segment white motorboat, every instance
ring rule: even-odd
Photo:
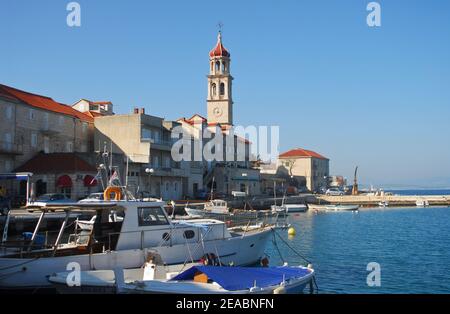
[[[424,198],[421,198],[416,200],[416,206],[419,207],[427,207],[429,206],[429,202],[428,200]]]
[[[389,206],[389,202],[387,201],[380,201],[378,205],[379,207],[384,208]]]
[[[69,263],[77,263],[81,271],[97,269],[110,270],[118,267],[123,269],[140,267],[145,262],[148,251],[157,250],[167,264],[180,264],[198,260],[207,253],[215,253],[224,264],[247,265],[257,263],[264,255],[264,251],[272,232],[271,225],[263,225],[243,231],[236,230],[230,231],[225,223],[214,219],[202,219],[190,221],[171,221],[163,208],[164,202],[144,202],[132,200],[118,200],[83,203],[41,204],[35,208],[42,212],[29,242],[6,241],[2,243],[5,254],[0,256],[0,289],[30,289],[50,286],[47,277],[50,273],[66,271]],[[65,218],[56,237],[46,239],[45,245],[36,246],[35,241],[40,234],[41,226],[47,213],[53,210],[61,210],[65,212]],[[96,212],[96,218],[91,228],[86,229],[78,228],[69,228],[68,220],[72,212]],[[124,220],[110,221],[111,210],[122,216]],[[14,245],[18,251],[10,254],[8,249]],[[62,239],[67,239],[64,244]]]
[[[309,209],[315,211],[315,212],[328,211],[358,211],[360,206],[358,205],[322,205],[308,204]]]
[[[216,214],[221,215],[230,213],[227,202],[223,200],[217,200],[219,199],[215,200],[212,200],[209,202],[205,204],[203,208],[199,208],[198,206],[186,206],[185,209],[186,213],[190,216],[203,216],[206,214]]]
[[[284,204],[280,206],[274,205],[272,205],[271,208],[273,212],[284,213],[291,213],[306,212],[308,209],[307,205],[303,204]]]
[[[231,267],[209,266],[194,266],[170,279],[139,281],[127,283],[122,279],[124,275],[117,271],[115,277],[118,285],[117,290],[121,293],[144,294],[166,293],[167,294],[257,294],[302,293],[304,289],[308,284],[312,285],[314,278],[314,269],[303,267],[290,267],[286,266],[280,267]]]

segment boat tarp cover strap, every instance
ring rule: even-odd
[[[261,267],[231,267],[209,266],[194,266],[189,269],[179,274],[170,280],[175,281],[193,280],[196,273],[201,272],[208,276],[208,278],[219,284],[223,288],[229,291],[244,290],[249,289],[255,286],[255,281],[257,287],[263,287],[280,284],[284,279],[287,280],[294,278],[300,278],[306,276],[311,272],[309,269],[296,267],[269,267],[265,268]]]

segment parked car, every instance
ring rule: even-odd
[[[75,203],[75,201],[69,198],[62,194],[56,193],[51,193],[47,194],[44,194],[37,198],[35,202],[38,203]],[[31,208],[26,209],[30,212],[34,212],[35,211]],[[51,211],[54,212],[54,210]]]
[[[0,196],[0,215],[7,215],[8,212],[11,208],[11,200],[8,198],[7,198]]]
[[[326,192],[325,194],[329,196],[343,196],[344,194],[344,192],[343,191],[336,188],[329,188]]]
[[[83,199],[79,201],[79,203],[83,203],[95,201],[99,201],[104,199],[104,194],[101,192],[97,193],[91,193],[88,197]]]

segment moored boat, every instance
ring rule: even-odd
[[[315,212],[328,211],[358,211],[360,206],[358,205],[322,205],[308,204],[309,209],[315,211]]]
[[[168,280],[158,280],[138,281],[130,283],[126,283],[120,279],[123,275],[116,271],[116,275],[119,293],[148,294],[160,293],[177,294],[253,294],[302,293],[306,286],[314,281],[314,269],[299,266],[295,267],[281,266],[283,267],[231,267],[209,266],[193,266],[187,270]]]
[[[69,263],[77,263],[81,271],[94,269],[111,270],[118,267],[123,269],[140,267],[144,262],[149,250],[157,250],[167,264],[181,264],[186,262],[187,256],[192,261],[198,260],[206,253],[215,253],[224,264],[245,265],[256,263],[264,256],[264,250],[272,232],[271,225],[262,225],[242,231],[236,230],[230,231],[224,222],[213,219],[201,219],[193,221],[171,221],[165,211],[163,202],[144,202],[132,200],[123,200],[111,201],[107,200],[97,202],[65,204],[40,204],[36,208],[41,214],[30,241],[14,242],[17,251],[0,256],[0,289],[31,289],[50,286],[46,276],[51,273],[65,271]],[[65,218],[54,241],[45,241],[45,245],[36,246],[35,241],[40,232],[46,213],[53,210],[65,211]],[[96,212],[96,218],[91,228],[68,229],[68,219],[72,212],[87,212]],[[110,221],[111,211],[118,213],[122,220]],[[1,245],[10,248],[13,241],[6,241]]]

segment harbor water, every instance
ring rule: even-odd
[[[290,221],[296,230],[296,236],[291,238],[284,232],[279,234],[296,250],[311,261],[316,271],[319,293],[450,293],[450,208],[435,207],[421,208],[382,208],[364,209],[357,212],[332,212],[315,214],[310,212],[291,215]],[[279,263],[286,259],[291,266],[303,261],[280,240],[276,243],[281,253],[282,259],[273,243],[270,244],[267,251],[271,259],[271,263]],[[367,265],[372,262],[380,264],[381,286],[369,287],[367,283],[368,272]]]

